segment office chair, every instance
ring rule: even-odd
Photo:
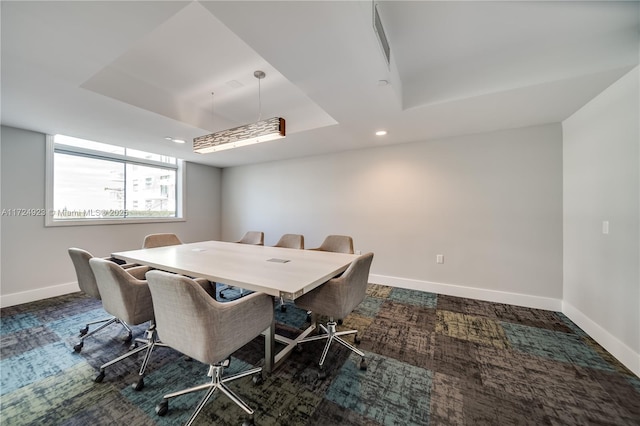
[[[241,244],[260,245],[260,246],[264,245],[264,233],[257,231],[249,231],[238,241],[235,242]],[[224,291],[233,289],[236,287],[227,285],[225,287],[221,288],[218,294],[222,299],[226,299]],[[240,295],[237,297],[242,297],[246,294],[251,294],[249,293],[245,293],[244,289],[240,289]]]
[[[258,245],[264,245],[264,233],[256,231],[248,231],[237,243],[245,244]]]
[[[350,236],[336,235],[328,235],[319,247],[310,249],[311,250],[334,252],[352,254],[354,255],[353,240]]]
[[[273,247],[277,247],[297,249],[304,249],[304,236],[299,234],[283,234],[279,240]]]
[[[279,240],[273,247],[278,247],[296,249],[304,249],[304,236],[299,234],[283,234]],[[284,299],[280,296],[280,308],[281,312],[286,312],[286,304],[284,303]]]
[[[168,246],[175,245],[179,245],[183,242],[178,238],[176,234],[170,233],[157,233],[155,234],[150,234],[146,236],[143,241],[143,248],[151,248]]]
[[[340,235],[328,235],[323,242],[319,247],[310,249],[310,250],[334,252],[350,254],[354,254],[353,241],[352,237],[348,236]],[[311,322],[311,311],[307,311],[307,322]],[[338,324],[342,324],[342,319],[338,319]]]
[[[266,294],[255,292],[241,299],[224,303],[220,303],[193,280],[183,276],[155,270],[148,273],[147,277],[152,296],[158,331],[163,342],[189,357],[209,365],[210,382],[198,386],[164,395],[163,399],[156,407],[156,413],[162,417],[168,412],[170,399],[182,395],[201,390],[208,390],[185,425],[191,425],[213,394],[218,389],[244,410],[250,417],[255,412],[226,386],[228,382],[261,372],[261,367],[256,368],[223,378],[224,368],[229,365],[230,355],[257,337],[272,324],[274,313],[272,299]],[[243,424],[253,424],[252,417]],[[259,378],[255,377],[255,382],[260,382]]]
[[[354,334],[354,343],[359,343],[357,330],[336,331],[336,323],[333,318],[343,318],[354,310],[365,299],[370,267],[373,259],[373,253],[367,253],[354,260],[343,274],[330,280],[308,293],[303,295],[295,300],[295,304],[301,308],[328,316],[329,320],[326,325],[318,324],[319,328],[325,333],[301,339],[300,344],[311,341],[327,339],[325,346],[320,359],[318,377],[322,379],[326,377],[324,369],[324,363],[331,343],[336,342],[341,344],[362,357],[360,365],[360,370],[366,370],[367,366],[364,353],[340,337],[345,335]]]
[[[103,382],[106,368],[140,352],[146,350],[138,375],[138,380],[133,386],[135,390],[141,390],[144,386],[144,373],[152,352],[155,346],[167,346],[157,340],[157,335],[154,322],[154,314],[150,291],[147,282],[144,278],[144,273],[148,271],[148,267],[137,268],[135,275],[113,263],[99,258],[92,258],[89,262],[97,283],[102,299],[103,307],[106,311],[130,325],[138,325],[149,321],[145,339],[135,339],[128,352],[102,365],[99,375],[93,380],[98,383]],[[138,342],[143,343],[142,346],[137,347]]]
[[[95,276],[90,266],[89,261],[93,256],[88,251],[78,248],[69,248],[68,252],[74,266],[79,286],[81,291],[94,299],[101,300],[101,296],[97,285]],[[111,317],[85,323],[85,327],[79,330],[80,336],[80,342],[74,346],[74,352],[80,353],[84,345],[84,340],[114,323],[122,325],[128,334],[124,341],[128,344],[132,339],[132,330],[125,322],[118,318],[113,316]],[[123,268],[131,268],[137,266],[133,264],[119,264]],[[103,323],[99,327],[91,331],[88,330],[91,325]],[[108,258],[103,259],[116,262],[116,259]]]

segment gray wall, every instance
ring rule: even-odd
[[[66,249],[74,246],[86,249],[96,256],[104,256],[116,251],[139,248],[145,235],[156,232],[174,232],[185,242],[220,238],[221,218],[220,196],[221,188],[221,169],[188,163],[186,167],[186,221],[173,223],[137,224],[86,226],[44,227],[44,219],[40,217],[1,217],[1,284],[2,306],[40,299],[77,290],[75,273]],[[45,134],[2,126],[0,135],[1,177],[1,208],[45,208]]]
[[[564,311],[593,337],[638,374],[640,374],[640,147],[639,72],[636,68],[591,101],[563,123],[564,142]],[[609,234],[603,234],[602,221],[609,221]]]
[[[373,279],[380,283],[559,310],[562,296],[562,152],[561,125],[555,124],[433,141],[374,148],[299,159],[224,169],[222,175],[223,239],[236,240],[247,230],[264,230],[266,244],[274,244],[282,233],[303,233],[307,247],[317,246],[327,234],[347,234],[353,236],[357,250],[374,252]],[[436,254],[445,254],[445,264],[435,264]]]

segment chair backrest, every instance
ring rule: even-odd
[[[324,251],[354,254],[353,240],[350,236],[338,235],[328,235],[320,246],[314,250]]]
[[[245,244],[258,245],[264,245],[264,233],[257,231],[248,231],[237,243]]]
[[[153,319],[153,308],[150,291],[146,280],[137,279],[120,266],[107,260],[94,257],[88,261],[95,277],[102,299],[103,308],[107,312],[131,325],[138,325]]]
[[[304,236],[299,234],[284,234],[274,246],[275,247],[289,248],[296,249],[304,249]]]
[[[86,294],[96,299],[101,299],[101,297],[95,276],[90,266],[89,261],[93,256],[88,251],[78,248],[69,248],[68,251],[74,266],[80,290]]]
[[[362,302],[366,296],[366,291],[368,284],[370,269],[374,255],[374,254],[370,252],[358,257],[347,269],[342,276],[332,279],[339,283],[342,282],[347,284],[348,289],[345,304],[345,308],[350,312]]]
[[[344,318],[350,313],[365,299],[368,282],[369,273],[374,254],[372,253],[367,253],[360,256],[350,264],[343,274],[338,277],[332,279],[306,294],[295,300],[296,305],[304,309],[310,310],[337,319]]]
[[[157,329],[162,342],[192,358],[204,363],[213,364],[222,361],[234,352],[258,336],[271,325],[273,317],[273,301],[268,295],[256,292],[234,301],[223,303],[218,302],[212,297],[193,279],[180,275],[154,270],[147,273],[147,278],[152,295]]]
[[[182,244],[182,241],[178,238],[176,234],[170,233],[158,233],[145,236],[143,243],[143,248],[151,248],[169,246]]]

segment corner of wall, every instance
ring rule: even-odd
[[[640,378],[640,353],[638,353],[610,333],[578,309],[566,301],[562,301],[562,313],[564,314],[579,327],[583,330],[630,370]]]

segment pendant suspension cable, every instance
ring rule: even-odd
[[[214,106],[214,93],[212,90],[211,95],[211,105],[212,123],[212,127],[215,121]]]
[[[259,106],[258,120],[256,121],[261,121],[262,114],[261,109],[261,79],[262,79],[267,75],[262,71],[258,70],[254,72],[254,76],[258,79],[259,90],[258,91],[258,108]]]
[[[261,79],[258,79],[259,88],[258,95],[258,102],[259,108],[258,121],[262,120],[261,119]]]

